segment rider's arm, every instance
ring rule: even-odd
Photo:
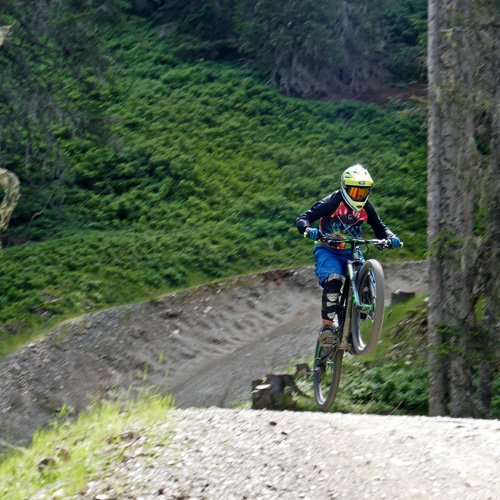
[[[367,222],[372,228],[376,237],[380,239],[387,239],[396,236],[381,220],[375,209],[371,203],[367,201],[364,208],[365,208],[367,215]]]
[[[300,234],[304,234],[307,229],[311,228],[313,223],[323,217],[329,216],[335,212],[339,205],[342,199],[340,191],[336,191],[324,199],[317,202],[307,211],[299,216],[296,221],[296,226]]]

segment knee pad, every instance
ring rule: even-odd
[[[321,313],[324,320],[332,320],[337,312],[338,301],[342,284],[342,276],[338,274],[331,274],[323,283],[322,306]]]

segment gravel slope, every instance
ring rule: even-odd
[[[123,461],[115,466],[112,476],[95,481],[73,498],[90,500],[133,499],[137,500],[170,499],[238,500],[249,499],[389,499],[492,500],[500,498],[500,422],[462,419],[415,417],[253,411],[211,408],[206,410],[175,410],[170,420],[146,432],[139,430],[130,433],[134,441],[120,444],[125,448]],[[162,440],[169,435],[166,446]]]

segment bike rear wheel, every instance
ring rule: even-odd
[[[314,393],[317,406],[325,412],[333,405],[337,394],[341,373],[341,368],[344,351],[340,349],[333,349],[330,347],[325,348],[320,346],[318,341],[316,346],[313,370],[313,379]]]
[[[360,304],[353,304],[352,317],[352,337],[355,354],[360,355],[367,355],[372,353],[375,348],[380,337],[384,314],[384,274],[381,264],[375,260],[368,260],[363,265],[358,274],[357,281],[357,286],[359,294]]]

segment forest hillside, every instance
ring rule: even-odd
[[[340,174],[348,165],[361,161],[376,179],[372,199],[383,219],[405,242],[405,248],[389,258],[421,258],[425,251],[425,178],[426,132],[424,118],[415,103],[391,99],[383,106],[334,97],[335,92],[303,92],[283,89],[283,69],[264,57],[267,47],[257,47],[263,37],[249,37],[269,28],[264,22],[271,5],[261,4],[232,11],[216,10],[226,2],[131,2],[123,1],[49,3],[35,0],[27,10],[22,0],[11,0],[2,6],[0,22],[7,34],[0,49],[0,166],[18,175],[22,195],[2,240],[0,295],[0,350],[7,352],[37,331],[68,316],[151,297],[179,288],[226,276],[311,263],[311,246],[301,239],[294,226],[296,217],[314,202],[338,188]],[[387,1],[383,11],[375,13],[368,2],[358,2],[372,13],[395,21],[388,39],[392,56],[422,49],[419,42],[424,30],[418,25],[426,10],[419,3]],[[415,81],[413,72],[395,75],[387,68],[398,66],[387,57],[376,81],[395,91]],[[335,19],[319,17],[319,11],[307,10],[313,17],[303,25],[358,18],[335,7]],[[306,37],[302,46],[318,55],[322,46]],[[300,60],[313,62],[308,50]],[[227,19],[232,19],[230,32],[224,29]],[[282,16],[291,15],[284,2]],[[293,62],[290,76],[300,70]]]

